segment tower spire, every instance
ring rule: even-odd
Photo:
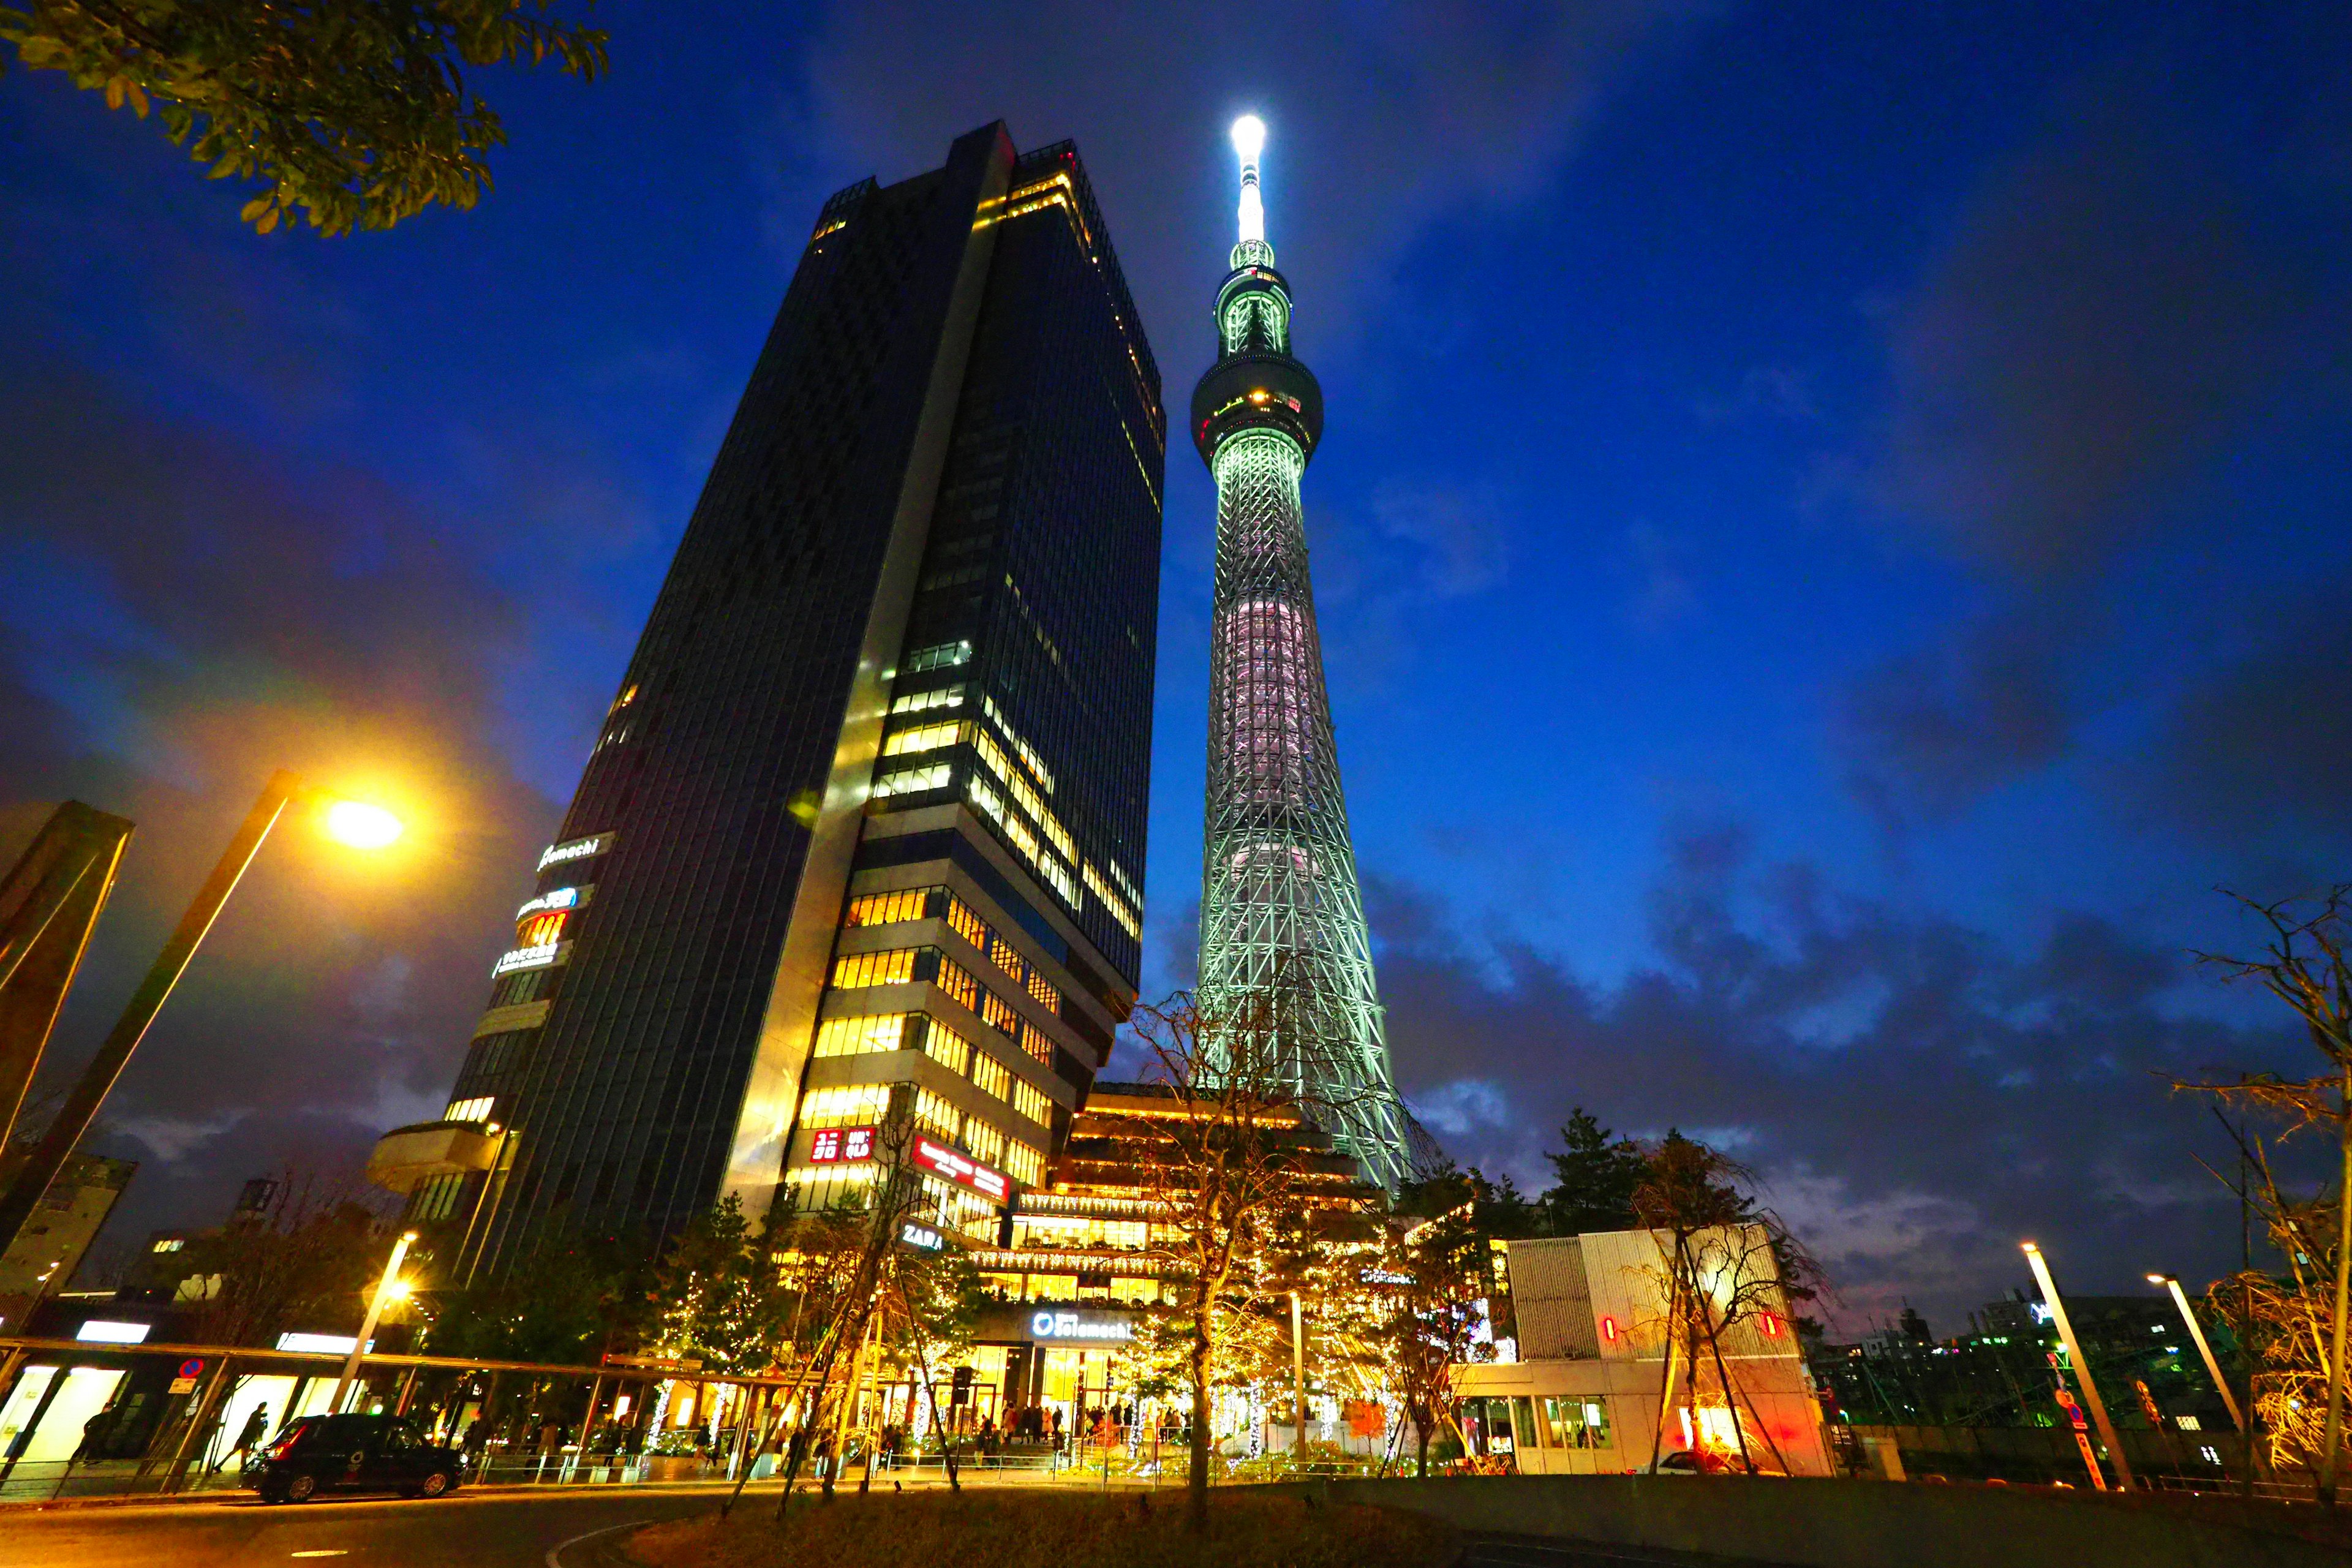
[[[1211,1024],[1269,1029],[1286,1088],[1370,1180],[1392,1189],[1414,1173],[1402,1110],[1395,1093],[1339,773],[1313,604],[1299,486],[1322,429],[1323,403],[1317,379],[1290,352],[1291,296],[1265,240],[1257,169],[1265,127],[1247,115],[1231,129],[1240,164],[1239,237],[1215,305],[1221,355],[1196,388],[1191,406],[1195,441],[1218,489],[1199,1003]]]
[[[1231,130],[1232,142],[1240,163],[1240,190],[1238,217],[1238,243],[1265,243],[1264,216],[1260,185],[1259,161],[1265,137],[1265,126],[1255,115],[1245,115],[1235,121]]]

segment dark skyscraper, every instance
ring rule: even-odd
[[[959,139],[942,168],[885,188],[868,179],[826,202],[517,931],[442,1121],[389,1135],[377,1152],[379,1178],[411,1190],[411,1220],[442,1226],[452,1269],[503,1270],[550,1228],[667,1232],[729,1192],[759,1215],[784,1179],[817,1203],[871,1177],[870,1132],[897,1090],[925,1134],[915,1149],[942,1226],[992,1239],[1008,1191],[1036,1181],[1134,1000],[1138,978],[1165,431],[1159,377],[1076,153],[1067,143],[1019,156],[1000,124]]]

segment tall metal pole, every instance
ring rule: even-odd
[[[2127,1459],[2095,1383],[2088,1359],[2082,1350],[2039,1247],[2031,1241],[2021,1244],[2077,1373],[2084,1400],[2095,1422],[2123,1489],[2129,1490],[2135,1488]]]
[[[94,1120],[104,1100],[258,849],[285,809],[308,788],[298,775],[281,768],[273,774],[163,949],[156,961],[0,1203],[0,1253],[9,1247]]]
[[[2246,1426],[2243,1415],[2193,1311],[2179,1279],[2171,1276],[2150,1274],[2148,1279],[2168,1289],[2230,1414],[2233,1425],[2242,1432]]]
[[[392,1298],[398,1282],[398,1270],[417,1232],[404,1232],[394,1245],[352,1350],[345,1362],[328,1413],[341,1414],[346,1394],[355,1379],[367,1347],[383,1308]]]
[[[1307,1455],[1307,1410],[1304,1389],[1303,1324],[1299,1293],[1294,1289],[1290,1294],[1290,1315],[1293,1338],[1295,1417],[1297,1424],[1294,1445],[1294,1452],[1302,1462]]]

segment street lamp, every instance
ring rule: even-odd
[[[2168,1289],[2237,1429],[2243,1433],[2246,1424],[2230,1385],[2222,1373],[2178,1279],[2168,1275],[2150,1273],[2146,1277],[2150,1283]]]
[[[392,1250],[387,1265],[344,1365],[328,1412],[340,1415],[346,1394],[355,1379],[362,1357],[383,1309],[391,1301],[406,1297],[409,1288],[397,1276],[411,1243],[416,1239],[416,1231],[404,1232]]]
[[[2135,1486],[2124,1451],[2095,1386],[2087,1358],[2082,1351],[2040,1248],[2031,1240],[2021,1244],[2081,1383],[2084,1398],[2095,1421],[2123,1489],[2129,1491]]]
[[[289,807],[299,805],[319,807],[321,827],[331,838],[354,847],[381,848],[399,837],[403,824],[382,807],[336,797],[282,768],[274,773],[111,1030],[82,1073],[68,1099],[0,1201],[0,1252],[10,1246],[94,1120],[98,1110],[267,837]]]

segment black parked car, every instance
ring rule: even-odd
[[[246,1479],[265,1503],[302,1502],[321,1492],[334,1489],[393,1491],[423,1498],[442,1497],[460,1484],[465,1459],[458,1449],[429,1443],[418,1421],[399,1415],[352,1415],[303,1416],[280,1434],[246,1471]]]

